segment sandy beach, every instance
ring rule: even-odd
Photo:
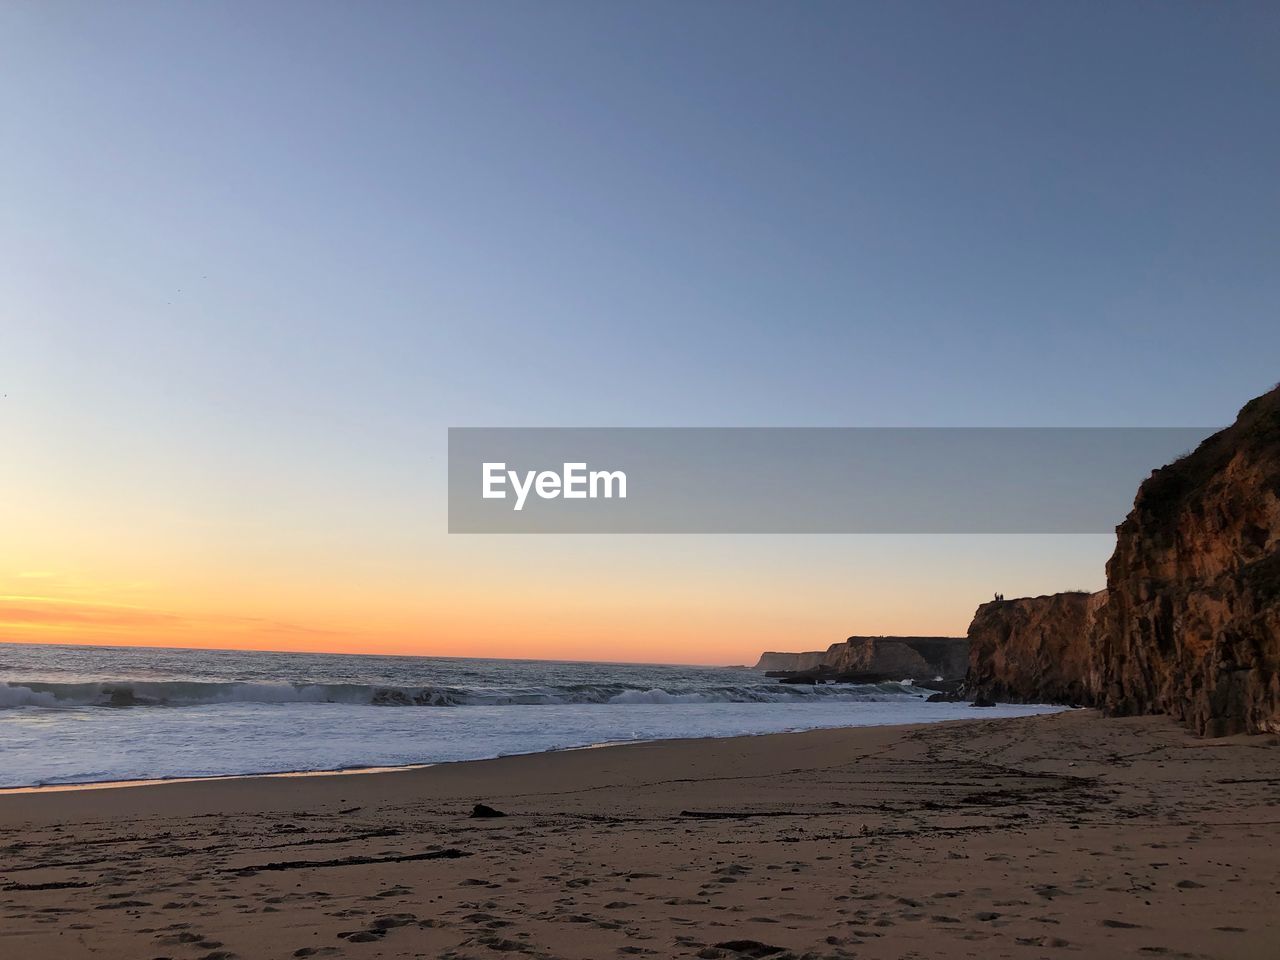
[[[320,777],[240,779],[0,796],[0,945],[7,956],[144,958],[429,957],[953,957],[1128,956],[1273,958],[1280,938],[1280,851],[1274,843],[1280,821],[1276,738],[1195,739],[1163,717],[1105,721],[1089,710],[1043,717],[629,745],[397,771]],[[469,816],[478,801],[509,814],[486,820]]]

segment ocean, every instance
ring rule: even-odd
[[[732,736],[823,728],[928,722],[974,717],[1018,716],[1055,711],[1058,707],[1019,704],[977,709],[966,704],[925,702],[930,692],[902,682],[861,685],[787,686],[748,669],[658,665],[16,644],[0,643],[0,787],[335,770],[459,761],[630,741]]]

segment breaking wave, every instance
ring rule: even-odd
[[[928,695],[929,691],[914,687],[908,679],[898,683],[797,685],[770,683],[662,688],[642,688],[619,684],[582,684],[517,688],[497,688],[446,686],[400,686],[347,683],[281,683],[126,680],[119,681],[69,682],[13,681],[0,684],[0,708],[29,707],[59,708],[78,707],[180,707],[238,703],[284,704],[321,703],[353,705],[446,707],[569,704],[641,704],[784,703],[839,700],[870,702]]]

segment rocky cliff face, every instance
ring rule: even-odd
[[[820,669],[828,651],[823,650],[798,653],[778,652],[763,652],[753,669],[760,671],[775,671],[800,672]]]
[[[1052,701],[1099,705],[1112,714],[1165,713],[1184,721],[1203,735],[1280,732],[1280,392],[1279,388],[1245,405],[1234,425],[1208,439],[1192,454],[1155,472],[1140,486],[1133,509],[1117,531],[1117,546],[1107,566],[1107,590],[1097,594],[1064,594],[983,604],[970,627],[969,694],[995,699]]]
[[[1118,530],[1117,547],[1107,567],[1109,596],[1096,640],[1095,661],[1103,707],[1116,714],[1163,712],[1184,720],[1200,733],[1280,732],[1280,392],[1279,388],[1245,405],[1234,425],[1206,440],[1194,453],[1152,474],[1140,487],[1133,510]]]
[[[827,652],[829,666],[840,673],[883,673],[926,680],[940,675],[946,679],[962,677],[966,672],[968,659],[968,643],[964,638],[932,637],[850,637],[842,644],[833,645]]]
[[[770,652],[763,654],[754,669],[761,670],[802,672],[823,669],[838,673],[879,673],[904,678],[930,679],[940,675],[945,678],[958,678],[964,675],[968,665],[968,642],[963,638],[939,637],[850,637],[844,642],[831,645],[827,650],[798,653],[784,653]]]
[[[1002,701],[1029,702],[1056,702],[1091,705],[1097,702],[1099,681],[1094,672],[1093,640],[1099,611],[1106,600],[1106,590],[1094,594],[1076,592],[985,603],[979,607],[969,629],[969,670],[965,689],[970,696]]]

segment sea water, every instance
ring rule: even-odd
[[[610,742],[729,736],[813,729],[1029,715],[1061,708],[1018,704],[976,709],[967,704],[925,702],[929,694],[905,677],[896,683],[787,685],[744,668],[48,645],[0,644],[0,787],[323,770],[446,762],[581,747]]]

